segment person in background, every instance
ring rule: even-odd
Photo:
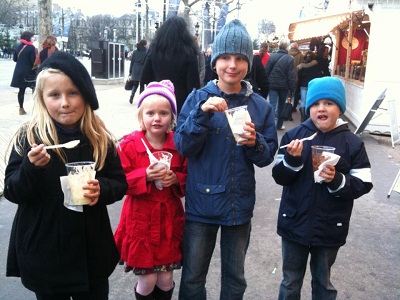
[[[48,58],[50,55],[56,51],[60,51],[59,50],[56,45],[57,43],[57,38],[52,35],[48,35],[42,44],[42,49],[37,55],[34,64],[33,68],[36,69],[40,66],[40,64],[44,62],[44,60]]]
[[[180,154],[188,158],[188,174],[185,198],[185,219],[183,243],[183,264],[179,296],[179,300],[206,299],[206,277],[220,229],[221,265],[221,283],[220,300],[242,299],[247,286],[244,271],[245,258],[250,239],[251,221],[255,204],[255,190],[256,186],[254,164],[258,167],[265,167],[273,161],[277,148],[277,134],[274,124],[274,115],[270,106],[266,100],[252,90],[250,83],[243,80],[251,68],[253,60],[252,40],[243,24],[237,19],[226,24],[217,35],[213,45],[211,64],[218,75],[218,79],[208,82],[206,86],[191,93],[188,97],[179,116],[175,137],[175,145]],[[251,118],[244,126],[245,133],[240,135],[245,141],[236,142],[224,112],[229,108],[234,108],[246,105]]]
[[[270,55],[268,51],[269,50],[269,46],[268,43],[264,42],[260,44],[259,50],[259,54],[258,54],[261,58],[263,66],[265,67],[267,63],[269,58],[270,58]]]
[[[326,45],[324,44],[320,46],[317,51],[317,55],[316,59],[318,62],[319,69],[323,77],[324,76],[331,76],[330,69],[329,71],[330,57],[329,52],[330,48]]]
[[[135,288],[136,299],[163,300],[171,299],[175,285],[173,281],[173,270],[181,268],[182,252],[182,241],[184,218],[184,212],[181,198],[184,197],[186,177],[186,160],[176,150],[174,144],[174,134],[171,130],[175,127],[176,119],[176,103],[173,84],[168,80],[150,83],[138,98],[138,119],[141,130],[125,136],[119,144],[118,149],[128,183],[128,189],[118,226],[114,235],[121,256],[121,260],[126,262],[126,272],[133,270],[138,279]],[[155,164],[158,162],[150,162],[144,143],[152,151],[167,151],[173,154],[169,171]],[[161,180],[162,185],[161,189],[155,185],[155,180]]]
[[[351,132],[346,123],[339,118],[346,111],[346,101],[345,90],[341,80],[335,77],[315,78],[309,82],[306,104],[306,113],[310,118],[283,135],[281,145],[290,144],[287,148],[280,149],[276,158],[276,162],[272,170],[272,175],[276,183],[283,186],[282,194],[278,216],[277,233],[282,237],[282,268],[283,278],[280,286],[278,299],[300,299],[302,286],[309,256],[310,260],[312,299],[334,300],[337,296],[337,291],[331,282],[331,269],[336,259],[340,247],[345,244],[348,233],[354,200],[369,192],[373,186],[371,179],[371,165],[363,141],[356,135]],[[326,164],[318,175],[324,179],[319,184],[314,179],[311,145],[322,145],[335,147],[335,153],[341,157],[336,165]],[[317,132],[316,136],[313,140],[301,142],[301,138],[308,137]]]
[[[301,122],[305,121],[308,117],[305,112],[306,96],[307,96],[308,84],[311,80],[316,78],[323,77],[319,69],[318,64],[315,53],[312,51],[307,51],[303,58],[303,62],[297,66],[298,80],[298,86],[300,87],[300,91],[301,99],[299,109],[301,116]]]
[[[132,105],[135,94],[140,83],[140,78],[144,63],[146,58],[147,52],[147,41],[145,40],[140,40],[136,45],[136,50],[132,53],[129,71],[129,75],[131,79],[133,82],[133,86],[131,92],[130,98],[129,99],[129,103]],[[140,90],[143,90],[143,87],[141,87]]]
[[[254,55],[253,58],[252,67],[250,72],[246,75],[245,80],[248,80],[251,84],[253,88],[253,91],[261,95],[263,98],[267,99],[269,90],[269,85],[268,78],[266,74],[266,71],[262,63],[262,61],[259,55]]]
[[[297,70],[297,66],[301,63],[303,62],[303,55],[299,48],[298,43],[294,42],[290,44],[289,49],[289,55],[293,56],[295,70]],[[293,112],[297,111],[297,107],[300,100],[301,99],[300,90],[298,83],[298,79],[296,76],[297,87],[294,94],[293,95],[293,100],[292,98],[293,104]],[[294,119],[290,119],[288,120],[292,120]],[[296,74],[297,76],[297,71]]]
[[[25,79],[28,76],[33,74],[33,66],[36,58],[37,52],[36,48],[33,44],[33,40],[34,33],[27,31],[21,33],[20,43],[15,49],[13,55],[13,59],[16,63],[11,82],[11,86],[19,89],[17,97],[19,106],[19,115],[25,115],[26,113],[23,106],[24,102],[25,91],[29,84]]]
[[[211,60],[212,48],[210,47],[205,51],[204,55],[205,63],[205,71],[204,82],[203,86],[207,85],[207,84],[210,80],[217,79],[218,77],[216,73],[214,71],[211,66]]]
[[[178,115],[186,98],[193,89],[200,87],[200,81],[198,67],[198,48],[184,18],[178,16],[174,16],[167,19],[157,30],[155,37],[150,46],[148,54],[141,75],[141,83],[146,85],[153,81],[160,81],[166,79],[171,80],[174,86],[177,104]]]
[[[92,80],[85,67],[73,56],[61,51],[56,51],[39,66],[32,119],[21,126],[13,141],[13,146],[5,172],[4,197],[18,206],[11,232],[8,252],[6,276],[21,277],[22,285],[35,293],[38,300],[79,299],[108,299],[109,287],[108,277],[112,274],[119,260],[118,252],[113,236],[107,206],[123,198],[127,188],[126,178],[116,148],[115,138],[105,127],[103,122],[94,112],[99,106]],[[82,190],[83,196],[91,201],[88,205],[74,206],[66,204],[71,194],[67,181],[66,162],[95,161],[96,178],[87,181]],[[65,143],[73,140],[79,140],[79,144],[72,149],[60,148],[46,151],[45,146]]]
[[[200,49],[198,37],[195,34],[194,38],[195,42],[198,47],[198,52],[197,57],[198,55],[198,67],[199,73],[200,87],[204,86],[205,70],[205,58],[201,50]]]
[[[284,130],[283,121],[281,117],[281,112],[287,97],[292,97],[296,89],[296,71],[294,67],[294,61],[292,56],[288,54],[289,39],[280,39],[279,46],[279,50],[275,53],[271,54],[266,66],[266,70],[270,86],[268,98],[275,114],[276,122],[276,128],[279,130]]]

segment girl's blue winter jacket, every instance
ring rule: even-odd
[[[242,81],[243,90],[238,94],[226,94],[219,90],[215,81],[211,81],[201,89],[193,91],[188,97],[179,115],[177,127],[175,134],[175,144],[178,151],[188,158],[188,174],[185,199],[186,219],[192,221],[225,225],[239,225],[249,221],[252,217],[255,203],[255,191],[256,185],[254,173],[254,165],[261,167],[267,166],[273,161],[277,148],[277,135],[274,123],[274,113],[266,100],[252,91],[251,85],[247,81]],[[224,113],[206,113],[201,110],[201,105],[209,98],[215,96],[225,98],[230,108],[246,105],[257,133],[255,147],[237,146],[226,117]]]

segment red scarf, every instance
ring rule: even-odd
[[[29,45],[33,45],[33,43],[29,41],[27,41],[23,39],[21,39],[20,42],[22,44]]]

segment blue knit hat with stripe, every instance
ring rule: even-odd
[[[346,111],[346,97],[345,90],[344,86],[342,82],[339,78],[335,77],[325,76],[327,77],[318,78],[314,79],[309,82],[308,87],[306,99],[305,111],[308,116],[310,113],[310,107],[316,102],[323,99],[327,99],[331,100],[336,103],[339,107],[342,114]]]
[[[237,19],[235,19],[230,22],[224,25],[216,37],[212,47],[211,63],[211,67],[214,68],[216,60],[219,56],[226,54],[240,54],[244,55],[247,59],[249,65],[248,72],[250,72],[252,64],[253,58],[253,44],[251,38],[243,24]]]

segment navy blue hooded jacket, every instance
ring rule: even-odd
[[[186,220],[223,225],[238,225],[246,223],[252,218],[255,202],[255,185],[254,166],[263,167],[273,162],[277,147],[277,135],[274,123],[274,115],[268,102],[259,95],[253,92],[250,83],[242,80],[242,91],[238,94],[224,94],[216,85],[216,81],[210,81],[206,86],[199,90],[193,91],[188,97],[179,115],[177,127],[175,134],[175,146],[182,155],[188,158],[188,176],[186,184],[185,202]],[[214,96],[221,97],[227,100],[229,108],[246,105],[257,133],[255,147],[237,146],[224,113],[210,113],[202,111],[201,106],[207,99]]]
[[[292,157],[286,152],[286,148],[279,150],[272,172],[273,177],[277,183],[283,186],[281,201],[278,218],[278,234],[284,238],[296,243],[309,246],[339,247],[345,244],[348,233],[351,214],[354,200],[369,192],[373,186],[371,180],[371,167],[363,141],[349,130],[347,125],[343,124],[328,132],[324,133],[318,130],[310,119],[290,130],[282,137],[281,144],[285,145],[296,139],[307,137],[318,131],[317,135],[312,141],[304,141],[302,157]],[[335,154],[340,155],[340,159],[335,167],[336,171],[334,179],[328,183],[315,183],[313,174],[311,152],[311,145],[322,145],[335,147]]]

